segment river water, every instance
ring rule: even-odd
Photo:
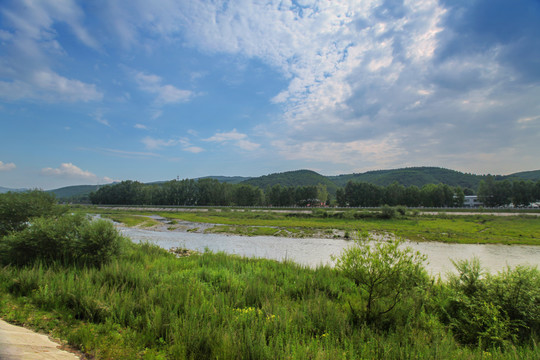
[[[157,231],[120,227],[121,232],[136,242],[150,242],[166,249],[173,247],[178,247],[201,251],[208,249],[215,252],[222,251],[227,253],[250,257],[266,258],[281,261],[288,259],[303,265],[314,267],[321,265],[333,265],[332,256],[338,256],[346,247],[351,246],[353,242],[340,239],[306,238],[291,238],[267,236],[248,237],[235,235],[209,234],[168,231]],[[405,242],[407,246],[428,256],[427,270],[433,275],[439,274],[444,277],[449,271],[454,271],[453,261],[471,259],[475,256],[479,258],[483,267],[490,272],[495,273],[509,266],[524,265],[540,266],[540,246],[456,244],[450,244],[435,242]]]

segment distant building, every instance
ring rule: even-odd
[[[466,207],[478,207],[483,206],[483,203],[479,201],[477,196],[475,195],[466,195],[464,198],[464,202],[463,206]]]

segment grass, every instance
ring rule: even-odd
[[[312,269],[293,264],[261,259],[251,259],[210,252],[179,258],[152,245],[132,245],[124,255],[99,268],[71,267],[35,265],[21,268],[7,266],[0,269],[0,317],[49,332],[97,359],[393,359],[411,358],[420,359],[538,359],[539,351],[536,346],[513,347],[503,350],[460,346],[429,308],[429,296],[412,297],[394,312],[385,329],[376,329],[354,322],[349,310],[350,301],[358,296],[354,283],[335,270],[325,267]],[[437,291],[435,286],[426,293]]]
[[[152,219],[142,215],[134,215],[118,213],[113,214],[102,214],[102,218],[107,218],[119,223],[121,223],[129,227],[141,227],[146,228],[155,226],[160,224],[160,222],[154,219]]]
[[[213,224],[228,225],[218,227],[212,231],[247,235],[310,236],[321,234],[335,229],[345,232],[353,232],[358,230],[382,233],[391,233],[415,241],[439,241],[453,243],[482,243],[505,244],[540,245],[540,217],[523,215],[505,216],[486,215],[479,212],[468,215],[454,215],[447,213],[436,215],[418,215],[410,214],[390,219],[382,219],[365,210],[351,210],[344,212],[325,211],[323,216],[309,212],[297,213],[292,212],[286,213],[265,212],[254,210],[213,211],[167,212],[152,213],[147,211],[129,210],[112,210],[106,209],[105,213],[127,216],[155,214],[171,219]]]

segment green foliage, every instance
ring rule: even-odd
[[[12,192],[0,194],[0,237],[1,237],[13,231],[18,231],[27,227],[29,221],[33,218],[41,216],[53,216],[61,214],[66,209],[57,206],[54,195],[39,190],[29,191],[30,192],[14,193]]]
[[[354,246],[347,248],[336,261],[336,269],[352,280],[361,291],[362,299],[364,305],[360,311],[350,301],[349,303],[353,318],[370,324],[381,321],[383,316],[391,312],[405,297],[410,296],[414,290],[426,284],[427,280],[427,274],[423,266],[427,258],[418,252],[414,252],[408,247],[402,248],[403,241],[398,239],[381,242],[376,240],[368,234],[359,234]]]
[[[279,185],[283,187],[291,187],[314,186],[321,185],[325,186],[330,194],[335,194],[337,187],[335,183],[328,178],[313,171],[307,170],[298,170],[296,171],[292,171],[272,174],[250,179],[243,182],[245,184],[253,185],[263,189],[270,188],[276,185]]]
[[[399,169],[370,171],[365,173],[335,176],[329,178],[342,187],[349,181],[360,182],[365,182],[381,186],[387,186],[396,182],[401,185],[406,186],[413,186],[421,187],[427,184],[435,184],[444,183],[450,186],[456,186],[476,188],[482,176],[462,173],[453,170],[435,167],[413,167]]]
[[[524,344],[538,342],[540,331],[540,271],[535,268],[519,266],[514,269],[509,268],[495,275],[484,274],[477,258],[470,261],[462,261],[455,263],[458,275],[452,274],[449,278],[450,295],[444,304],[442,320],[449,324],[457,339],[462,343],[486,348],[508,348],[513,345]]]
[[[395,208],[387,205],[384,205],[381,209],[380,217],[384,219],[392,219],[396,217],[397,212]]]
[[[433,297],[422,294],[423,288],[418,286],[404,293],[398,305],[389,313],[382,315],[383,322],[375,321],[369,327],[354,323],[351,318],[350,303],[358,310],[367,300],[367,292],[360,293],[355,283],[341,272],[325,267],[310,269],[289,262],[283,263],[267,260],[249,259],[211,252],[178,258],[155,246],[147,244],[131,244],[122,255],[99,267],[75,267],[45,266],[42,262],[26,267],[5,266],[0,268],[0,317],[47,330],[96,359],[359,359],[537,359],[539,350],[534,345],[510,347],[506,350],[460,346],[426,303]],[[379,300],[380,309],[390,302]],[[445,295],[451,291],[443,284]],[[494,314],[489,308],[484,313]]]
[[[33,219],[30,225],[20,231],[11,233],[0,240],[0,264],[5,265],[11,264],[20,266],[32,264],[37,261],[47,264],[59,263],[65,265],[76,264],[96,266],[106,263],[119,254],[121,245],[124,240],[118,233],[112,224],[104,220],[91,221],[80,215],[64,215],[59,217],[44,217]]]

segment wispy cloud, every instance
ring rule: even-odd
[[[150,136],[146,137],[141,140],[147,149],[151,150],[160,149],[166,147],[174,146],[178,144],[179,144],[179,140],[175,139],[170,139],[166,140],[154,138]]]
[[[68,179],[72,179],[83,180],[91,182],[111,182],[114,180],[108,177],[99,177],[89,171],[86,171],[71,163],[63,163],[57,168],[50,168],[50,167],[42,169],[42,174],[61,178]]]
[[[170,84],[163,84],[162,78],[156,75],[148,74],[141,72],[137,72],[135,75],[135,79],[141,90],[153,94],[157,96],[155,100],[157,105],[162,105],[174,103],[180,103],[189,101],[194,95],[192,91],[180,89]]]
[[[146,125],[140,124],[136,124],[135,123],[134,128],[142,130],[148,130],[148,127]]]
[[[227,132],[221,132],[217,133],[211,137],[203,140],[208,142],[225,143],[231,143],[236,146],[244,150],[250,151],[258,149],[260,146],[260,144],[255,143],[247,139],[248,136],[246,134],[240,133],[235,129],[231,130],[233,131]]]
[[[0,161],[0,171],[10,171],[16,168],[16,166],[13,162],[9,163],[5,163],[2,161]]]
[[[144,159],[160,157],[162,156],[158,154],[153,152],[147,152],[129,151],[117,149],[103,148],[98,148],[96,149],[87,149],[85,150],[97,151],[108,155],[112,155],[125,158],[135,158]]]
[[[111,126],[107,119],[105,118],[104,117],[103,111],[102,109],[98,109],[92,114],[91,115],[94,119],[97,122],[108,127],[110,127]]]
[[[195,153],[200,153],[204,151],[204,149],[200,147],[192,145],[189,139],[185,138],[166,139],[160,139],[147,136],[141,140],[147,149],[152,150],[156,150],[168,147],[178,146],[184,151]]]
[[[37,100],[51,102],[84,102],[101,100],[103,95],[94,84],[86,83],[80,80],[64,76],[51,69],[55,59],[65,56],[64,50],[57,40],[54,25],[58,23],[66,23],[78,40],[87,46],[95,49],[99,48],[98,43],[85,28],[82,24],[84,13],[74,1],[67,0],[62,2],[52,1],[31,2],[27,1],[8,1],[0,11],[0,15],[4,23],[8,26],[9,31],[3,30],[2,35],[4,52],[0,59],[0,74],[4,80],[0,82],[0,98],[8,101],[27,100]]]
[[[15,79],[11,81],[0,81],[0,97],[7,101],[26,100],[41,100],[49,102],[85,102],[101,100],[103,95],[94,84],[88,84],[75,79],[69,79],[47,69],[35,71],[30,77],[27,73],[19,79]]]

